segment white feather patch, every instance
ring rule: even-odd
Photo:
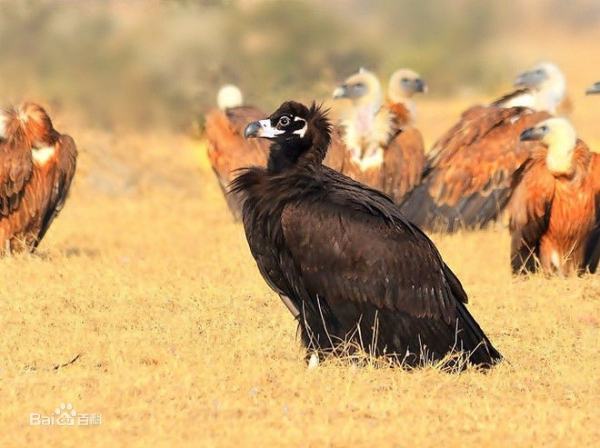
[[[560,261],[560,257],[556,250],[553,250],[551,254],[551,262],[554,266],[555,268],[559,269],[561,264]]]
[[[294,121],[303,121],[304,123],[304,127],[293,132],[293,134],[299,135],[301,139],[302,138],[303,138],[306,132],[307,128],[307,121],[300,117],[295,117]]]
[[[383,163],[384,159],[383,154],[383,149],[379,148],[371,155],[363,157],[364,158],[360,159],[353,157],[353,161],[358,164],[361,171],[367,171],[367,170],[380,167]]]
[[[47,146],[44,147],[32,149],[32,155],[34,162],[40,165],[44,165],[54,156],[55,152],[55,146]]]
[[[5,139],[6,137],[6,122],[8,121],[8,117],[3,113],[0,113],[0,138]]]
[[[279,130],[271,125],[270,119],[265,119],[258,121],[261,127],[258,135],[261,137],[272,138],[284,133],[284,130]]]

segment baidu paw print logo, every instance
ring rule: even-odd
[[[54,410],[55,418],[55,424],[63,426],[73,426],[75,423],[75,418],[77,414],[71,403],[62,403]]]
[[[54,410],[53,414],[48,416],[37,413],[31,413],[29,416],[29,424],[33,426],[85,426],[100,425],[102,422],[102,415],[95,413],[87,413],[77,412],[71,403],[60,403]]]

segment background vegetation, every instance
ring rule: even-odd
[[[92,125],[187,126],[193,116],[213,106],[216,87],[229,81],[241,85],[249,101],[270,109],[284,97],[326,98],[335,83],[363,65],[387,77],[396,67],[409,66],[421,72],[431,85],[431,96],[446,97],[465,91],[489,93],[511,79],[517,71],[541,58],[556,59],[550,48],[532,57],[519,52],[533,36],[542,33],[546,43],[574,33],[581,34],[598,31],[600,4],[593,0],[485,0],[401,0],[271,1],[243,0],[219,1],[49,1],[0,1],[0,97],[15,101],[33,94],[49,102],[54,108],[77,109]],[[508,45],[497,45],[509,36]]]

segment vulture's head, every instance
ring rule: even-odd
[[[58,134],[53,127],[50,117],[42,107],[34,103],[26,102],[17,107],[10,108],[5,110],[0,113],[0,138],[5,139],[12,138],[17,140],[34,148],[41,148],[53,145],[56,142]]]
[[[586,94],[590,95],[595,94],[600,94],[600,81],[597,82],[591,86],[586,90]]]
[[[34,148],[41,148],[53,145],[56,141],[57,137],[57,132],[55,131],[51,120],[45,109],[35,103],[25,102],[18,107],[17,111],[18,117],[26,131],[28,137]]]
[[[399,69],[392,74],[388,86],[388,97],[392,102],[399,103],[406,99],[411,98],[414,94],[427,92],[427,86],[419,74],[409,69]]]
[[[244,133],[245,138],[264,138],[272,141],[271,156],[279,160],[284,160],[287,164],[294,163],[301,157],[310,154],[314,155],[311,159],[321,162],[324,158],[330,142],[330,124],[325,111],[314,103],[309,107],[294,101],[286,101],[276,111],[264,119],[249,123],[246,127]]]
[[[515,87],[527,89],[533,92],[538,98],[538,108],[550,111],[554,111],[560,102],[564,99],[566,92],[566,81],[563,74],[556,64],[547,62],[543,62],[524,72],[517,76],[514,82]]]
[[[577,135],[575,130],[569,121],[564,118],[550,118],[539,123],[535,126],[525,130],[521,133],[520,141],[538,141],[548,148],[548,151],[546,160],[549,170],[554,173],[563,175],[572,173],[572,161],[577,142]]]
[[[348,99],[357,106],[361,106],[366,105],[373,106],[373,109],[377,109],[382,106],[383,98],[381,85],[376,75],[365,69],[361,68],[358,72],[350,76],[340,85],[333,91],[333,98],[338,99],[343,98]]]
[[[241,90],[236,86],[232,84],[228,84],[221,87],[218,92],[217,97],[217,105],[220,110],[225,110],[229,108],[238,107],[243,105],[243,96]]]

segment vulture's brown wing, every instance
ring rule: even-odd
[[[75,142],[69,135],[63,134],[59,138],[56,144],[57,156],[56,165],[53,171],[53,182],[49,202],[44,214],[40,229],[35,245],[36,248],[45,235],[50,225],[62,209],[67,198],[76,169],[76,162],[78,153]]]
[[[344,167],[349,161],[350,154],[343,140],[343,129],[339,126],[335,126],[332,128],[331,139],[331,143],[328,150],[323,164],[339,172],[343,172]]]
[[[245,127],[251,122],[263,119],[268,115],[256,107],[248,106],[241,106],[237,107],[229,108],[224,111],[233,131],[242,137]]]
[[[478,228],[498,218],[510,197],[512,177],[515,172],[528,157],[534,144],[518,142],[521,131],[550,116],[544,112],[534,112],[528,109],[519,108],[476,107],[466,111],[459,123],[450,130],[434,147],[432,156],[427,163],[421,185],[414,189],[402,205],[402,210],[411,221],[425,228],[450,232],[462,228]]]
[[[225,111],[215,110],[208,114],[206,120],[205,131],[208,144],[208,155],[212,168],[216,175],[231,211],[236,219],[241,218],[241,211],[239,199],[228,194],[228,186],[237,175],[238,170],[253,166],[265,167],[268,159],[269,143],[263,139],[244,139],[243,132],[248,123],[264,118],[266,115],[256,108],[244,106],[245,107],[230,108]]]
[[[420,182],[425,163],[424,145],[422,135],[415,127],[410,126],[406,126],[393,137],[384,153],[383,172],[383,190],[394,202],[399,203],[403,200],[404,196],[416,186]]]
[[[18,140],[9,138],[9,140],[0,140],[0,217],[7,216],[18,207],[24,193],[25,187],[32,175],[33,165],[31,150],[29,146],[21,144]]]
[[[417,229],[401,220],[396,220],[392,223],[380,216],[362,210],[363,203],[338,205],[333,201],[290,204],[283,211],[282,222],[285,241],[299,276],[313,306],[332,314],[339,325],[359,327],[353,319],[359,315],[377,328],[365,329],[365,345],[378,338],[388,343],[392,352],[403,342],[414,352],[429,350],[435,353],[446,353],[452,349],[473,351],[470,359],[474,362],[492,364],[501,358],[463,304],[468,299],[459,281],[444,263],[430,240]]]
[[[410,124],[412,119],[410,110],[404,104],[400,103],[388,103],[386,106],[391,113],[392,125],[398,129],[400,129]]]
[[[592,153],[591,157],[589,174],[595,196],[596,218],[596,224],[591,234],[586,248],[585,261],[585,265],[591,272],[596,273],[600,258],[600,154],[596,153]]]
[[[511,240],[511,263],[513,274],[535,272],[539,266],[539,245],[540,239],[548,227],[551,207],[554,195],[554,178],[547,168],[545,161],[545,150],[536,150],[534,155],[523,164],[514,177],[514,190],[508,206]]]

